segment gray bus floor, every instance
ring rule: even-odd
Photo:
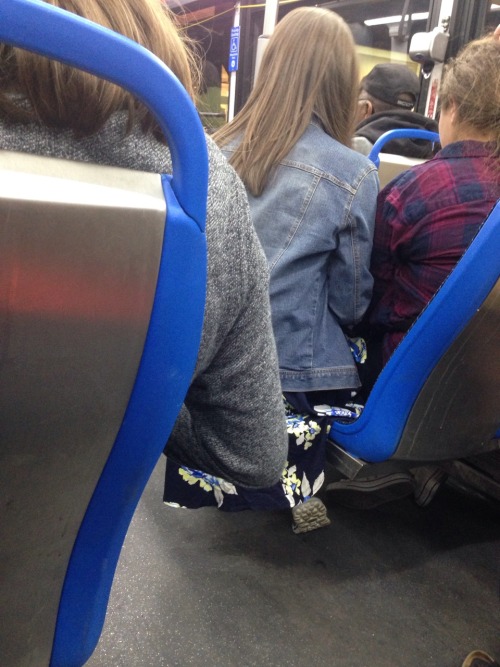
[[[448,485],[442,489],[430,506],[422,510],[407,498],[367,512],[328,505],[332,526],[308,534],[293,535],[289,512],[226,514],[213,509],[183,510],[162,506],[163,460],[154,472],[133,519],[118,566],[103,634],[87,667],[459,667],[468,652],[478,647],[500,658],[500,514],[497,507]]]

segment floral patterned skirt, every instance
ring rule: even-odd
[[[318,492],[323,483],[326,454],[327,437],[332,421],[336,419],[350,421],[360,416],[361,406],[340,400],[334,400],[344,407],[334,407],[326,403],[317,403],[321,398],[318,392],[306,394],[288,394],[284,396],[288,437],[288,460],[280,480],[274,486],[262,489],[246,489],[209,474],[167,460],[164,494],[164,501],[167,505],[175,507],[196,508],[207,506],[213,506],[225,511],[288,509],[307,500]],[[335,392],[338,398],[346,398],[346,392]]]

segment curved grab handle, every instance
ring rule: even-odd
[[[140,45],[121,35],[64,10],[52,6],[41,0],[3,0],[0,4],[0,41],[29,50],[89,72],[123,87],[139,98],[155,115],[167,139],[172,157],[173,169],[172,188],[181,206],[203,232],[205,224],[208,175],[208,160],[206,142],[201,122],[190,98],[179,81],[160,59]]]
[[[379,137],[374,144],[368,156],[369,158],[376,166],[378,168],[380,163],[379,154],[383,146],[389,141],[401,138],[412,138],[428,140],[434,142],[440,142],[440,137],[438,133],[427,130],[415,129],[396,129],[394,130],[390,130]]]

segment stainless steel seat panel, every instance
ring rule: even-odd
[[[0,630],[2,664],[40,666],[49,662],[62,583],[78,528],[120,426],[139,365],[155,292],[166,213],[160,176],[124,170],[13,153],[0,152],[0,517],[2,552],[0,591],[0,617],[12,620]]]

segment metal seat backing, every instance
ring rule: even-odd
[[[194,370],[202,328],[206,278],[205,220],[208,174],[206,141],[196,110],[184,89],[164,64],[142,47],[116,34],[38,0],[11,0],[0,5],[0,40],[80,67],[129,89],[154,111],[172,149],[173,176],[149,174],[0,151],[0,480],[2,537],[0,541],[0,656],[9,667],[77,666],[85,664],[99,639],[116,564],[127,528],[143,489],[164,448],[183,401]]]
[[[2,255],[0,274],[0,422],[2,429],[0,480],[2,499],[2,588],[1,593],[2,619],[15,614],[17,626],[4,636],[2,624],[2,655],[9,665],[18,664],[8,647],[10,641],[33,652],[32,664],[48,664],[47,655],[41,655],[40,646],[50,651],[64,579],[75,539],[124,417],[141,360],[152,309],[160,262],[166,210],[160,175],[134,173],[133,190],[129,171],[4,152],[0,157],[0,227]]]

